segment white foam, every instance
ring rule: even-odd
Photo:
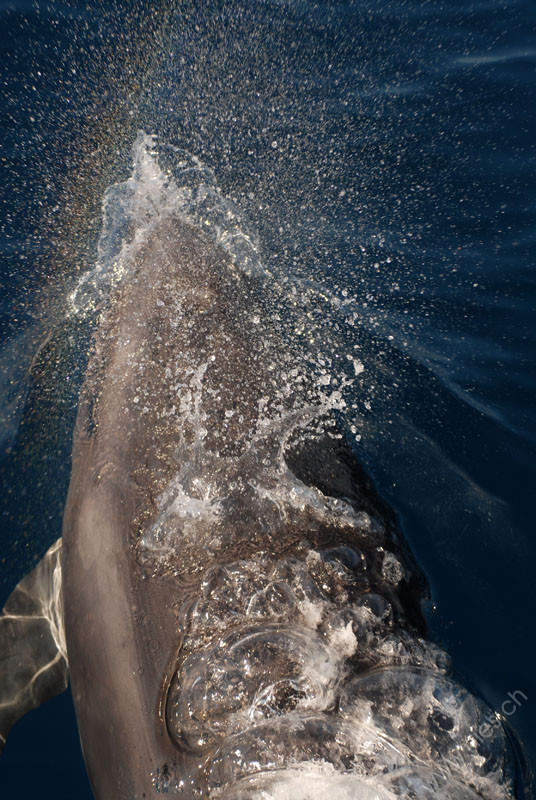
[[[335,627],[330,633],[329,641],[331,645],[343,658],[347,658],[353,655],[357,651],[358,643],[355,633],[353,631],[351,622],[346,623],[348,624]]]
[[[223,798],[231,797],[235,800],[286,800],[290,799],[295,800],[394,800],[395,794],[371,781],[353,775],[337,773],[330,764],[302,763],[293,768],[256,776],[235,786],[231,794],[225,794]]]

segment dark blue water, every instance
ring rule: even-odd
[[[343,424],[360,432],[355,446],[399,516],[407,538],[431,585],[429,620],[432,635],[451,652],[459,676],[498,711],[509,692],[522,691],[528,698],[508,720],[531,767],[536,764],[535,576],[536,428],[535,305],[536,215],[536,5],[531,1],[293,2],[1,2],[1,45],[0,330],[3,339],[0,582],[2,600],[58,536],[69,473],[70,436],[84,361],[84,332],[64,320],[61,297],[94,257],[104,188],[128,174],[131,143],[140,128],[195,154],[213,168],[223,193],[235,200],[259,234],[264,261],[279,279],[314,290],[306,303],[342,372],[348,368],[347,349],[355,351],[365,366]],[[68,694],[32,713],[14,728],[0,763],[1,797],[90,798]]]

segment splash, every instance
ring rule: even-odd
[[[236,267],[248,274],[264,272],[257,239],[248,229],[247,222],[236,206],[219,191],[213,172],[195,156],[175,147],[157,142],[156,137],[141,131],[134,142],[132,172],[128,180],[111,185],[105,192],[102,209],[103,227],[98,243],[95,267],[83,275],[68,298],[70,314],[83,315],[89,313],[105,300],[111,289],[129,275],[136,255],[152,234],[155,228],[166,216],[173,215],[202,230],[228,253]]]
[[[489,714],[484,704],[448,676],[449,659],[441,649],[419,637],[398,614],[388,595],[403,580],[404,568],[393,553],[379,548],[358,549],[343,545],[319,551],[304,547],[294,557],[274,561],[268,556],[211,567],[202,578],[199,596],[181,609],[181,626],[185,632],[179,666],[167,698],[167,723],[179,749],[191,754],[202,765],[209,797],[276,800],[290,795],[310,800],[322,797],[407,798],[503,799],[513,796],[514,779],[509,744],[501,724],[485,742],[475,736]]]

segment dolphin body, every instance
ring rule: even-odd
[[[158,222],[132,257],[130,276],[113,290],[97,331],[80,399],[62,538],[13,592],[0,619],[0,734],[2,738],[23,713],[71,684],[84,757],[97,800],[153,800],[163,794],[184,798],[396,798],[494,798],[515,796],[514,775],[507,737],[499,721],[486,736],[480,730],[489,719],[486,707],[451,678],[447,654],[425,639],[420,604],[427,590],[402,540],[394,518],[334,426],[304,389],[299,403],[287,381],[294,361],[264,318],[257,281],[239,271],[225,251],[203,233],[172,214]]]

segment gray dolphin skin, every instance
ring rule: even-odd
[[[453,798],[457,800],[513,798],[517,790],[511,743],[500,720],[450,675],[448,655],[426,639],[421,607],[427,589],[402,541],[394,515],[379,497],[323,405],[266,318],[259,280],[243,273],[224,250],[200,230],[170,212],[157,222],[132,254],[128,276],[114,287],[100,318],[80,398],[62,539],[13,593],[0,618],[0,664],[0,733],[3,737],[22,714],[71,683],[83,752],[94,795],[99,800],[137,800],[155,798],[308,798]]]

